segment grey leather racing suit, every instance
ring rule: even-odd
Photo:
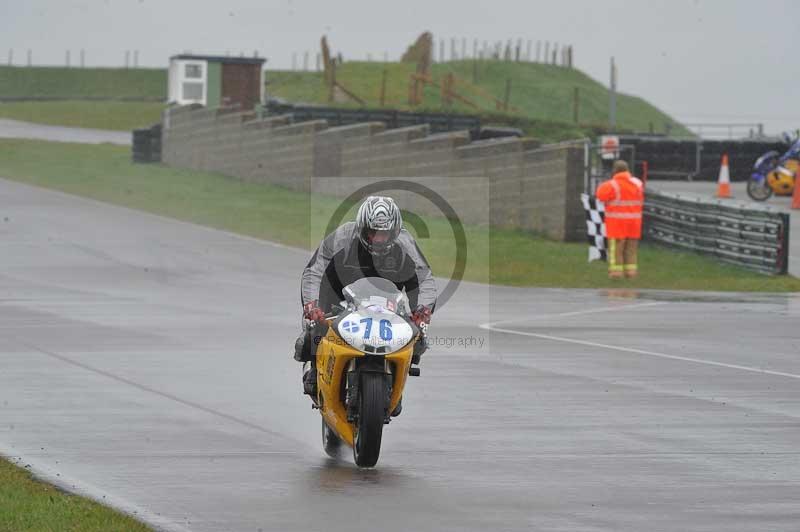
[[[318,301],[318,306],[325,312],[329,312],[332,306],[344,299],[342,292],[344,287],[361,278],[368,277],[380,277],[392,281],[400,290],[405,289],[412,311],[419,306],[425,306],[434,311],[437,297],[437,288],[428,263],[409,232],[402,228],[395,243],[385,255],[373,256],[362,246],[356,232],[356,222],[349,222],[344,224],[324,239],[303,271],[301,283],[301,297],[303,305],[313,301]]]

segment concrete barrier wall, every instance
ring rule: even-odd
[[[584,216],[579,196],[583,188],[583,143],[542,146],[532,139],[511,138],[470,142],[468,131],[430,134],[426,125],[389,130],[379,121],[329,128],[324,120],[291,124],[288,117],[256,118],[252,113],[186,108],[171,108],[165,113],[162,161],[170,166],[217,172],[251,182],[280,185],[295,190],[344,197],[361,187],[378,180],[401,178],[421,183],[443,196],[453,207],[465,223],[489,223],[493,226],[536,232],[558,240],[584,240]],[[441,215],[431,202],[412,193],[400,192],[394,195],[403,208],[420,214]]]

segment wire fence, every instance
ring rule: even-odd
[[[574,49],[572,45],[555,41],[517,38],[493,41],[453,37],[448,39],[439,39],[431,49],[431,62],[438,63],[470,59],[524,62],[562,66],[572,68],[574,60]],[[291,71],[322,71],[324,66],[321,52],[304,51],[291,53]],[[359,56],[346,56],[341,51],[334,54],[340,64],[345,60],[375,62],[387,62],[399,59],[391,56],[388,51],[378,53],[368,52]]]

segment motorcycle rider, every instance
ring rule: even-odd
[[[783,142],[791,148],[800,138],[800,130],[795,131],[784,131],[781,136]]]
[[[411,319],[424,334],[436,306],[437,289],[428,264],[412,235],[403,227],[400,210],[392,198],[383,196],[370,196],[359,207],[355,221],[345,223],[324,238],[303,271],[301,282],[301,302],[305,328],[295,344],[295,361],[312,362],[312,366],[303,377],[305,393],[312,394],[316,383],[316,371],[313,364],[317,344],[326,331],[325,314],[344,299],[342,288],[359,279],[367,277],[381,277],[394,283],[397,288],[406,292],[412,312]],[[427,344],[422,338],[417,344],[412,362],[418,364]]]

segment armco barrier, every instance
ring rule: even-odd
[[[738,265],[754,271],[770,274],[786,274],[788,269],[789,245],[789,214],[781,213],[767,207],[761,208],[727,204],[722,202],[683,198],[677,195],[648,190],[645,201],[643,238],[652,241],[713,256],[722,261]]]

